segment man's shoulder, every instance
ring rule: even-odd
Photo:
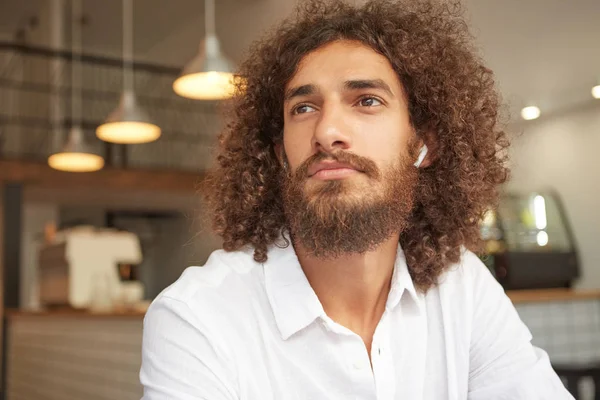
[[[461,260],[449,266],[446,270],[438,279],[438,284],[426,294],[427,302],[434,307],[438,307],[444,313],[451,314],[456,320],[470,320],[474,315],[474,309],[481,307],[486,307],[490,304],[496,304],[508,301],[502,287],[489,269],[476,254],[466,249],[461,249]]]
[[[439,277],[436,289],[442,292],[451,293],[458,295],[466,295],[471,296],[479,291],[479,289],[499,286],[498,282],[493,276],[491,272],[478,255],[465,248],[461,248],[461,256],[458,262],[451,264]]]
[[[261,274],[261,264],[254,261],[253,256],[253,251],[248,249],[231,252],[221,250],[214,251],[203,266],[191,266],[184,271],[178,280],[165,289],[159,296],[168,298],[186,303],[205,302],[217,300],[221,302],[231,300],[231,297],[237,297],[259,282]]]
[[[452,286],[456,285],[463,286],[465,285],[470,286],[482,279],[486,280],[489,277],[493,278],[490,273],[490,272],[479,256],[463,247],[461,250],[460,260],[457,262],[449,266],[440,276],[438,281],[440,286]]]

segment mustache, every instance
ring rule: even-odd
[[[309,177],[308,171],[311,166],[316,163],[327,160],[347,164],[353,168],[365,174],[370,178],[377,179],[381,178],[381,173],[375,162],[365,157],[359,156],[353,153],[341,150],[332,153],[318,152],[311,156],[299,166],[295,173],[295,178],[299,180],[303,180]]]

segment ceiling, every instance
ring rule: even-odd
[[[512,106],[513,112],[530,103],[535,103],[547,114],[581,106],[594,101],[590,93],[591,87],[599,82],[600,74],[600,0],[578,0],[574,2],[561,0],[469,0],[468,4],[472,28],[487,63],[495,72],[506,101]]]
[[[143,54],[162,39],[182,26],[193,23],[197,17],[203,13],[203,2],[196,0],[168,0],[168,12],[166,12],[167,0],[134,0],[134,36],[136,53]],[[86,50],[97,53],[120,54],[122,41],[122,0],[82,0],[82,10],[88,21],[82,32],[82,39]],[[49,12],[50,4],[56,0],[0,0],[0,36],[13,35],[20,28],[26,25],[30,17],[36,15],[41,21],[43,26]],[[57,1],[68,5],[68,0]],[[200,36],[202,26],[197,29]]]
[[[43,4],[45,0],[29,0],[25,1],[13,0],[0,0],[0,38],[5,39],[11,38],[13,36],[17,29],[25,25],[29,17],[36,15]]]
[[[600,0],[578,0],[574,2],[559,0],[465,0],[470,25],[487,63],[495,71],[500,89],[514,116],[523,105],[531,103],[539,105],[545,114],[562,111],[592,102],[590,90],[600,76]],[[164,64],[180,66],[196,52],[198,43],[203,34],[203,1],[192,0],[135,0],[135,47],[138,58]],[[239,61],[248,45],[267,27],[289,14],[297,0],[217,0],[217,30],[225,51],[233,60]],[[84,0],[84,10],[90,17],[90,23],[84,30],[84,44],[87,51],[113,54],[121,52],[121,0]],[[47,6],[50,0],[0,0],[0,37],[9,36],[32,15]]]

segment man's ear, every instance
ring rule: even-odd
[[[436,160],[438,156],[439,146],[439,142],[436,134],[432,131],[425,131],[419,135],[419,139],[418,148],[419,150],[423,145],[426,145],[428,150],[426,155],[420,165],[420,168],[426,168],[432,165]]]

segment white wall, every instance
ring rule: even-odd
[[[513,140],[512,153],[512,179],[508,189],[531,191],[546,188],[554,188],[561,197],[574,233],[579,252],[582,274],[577,286],[583,288],[600,288],[600,247],[598,243],[600,236],[600,101],[595,101],[574,110],[521,125],[522,134]]]

